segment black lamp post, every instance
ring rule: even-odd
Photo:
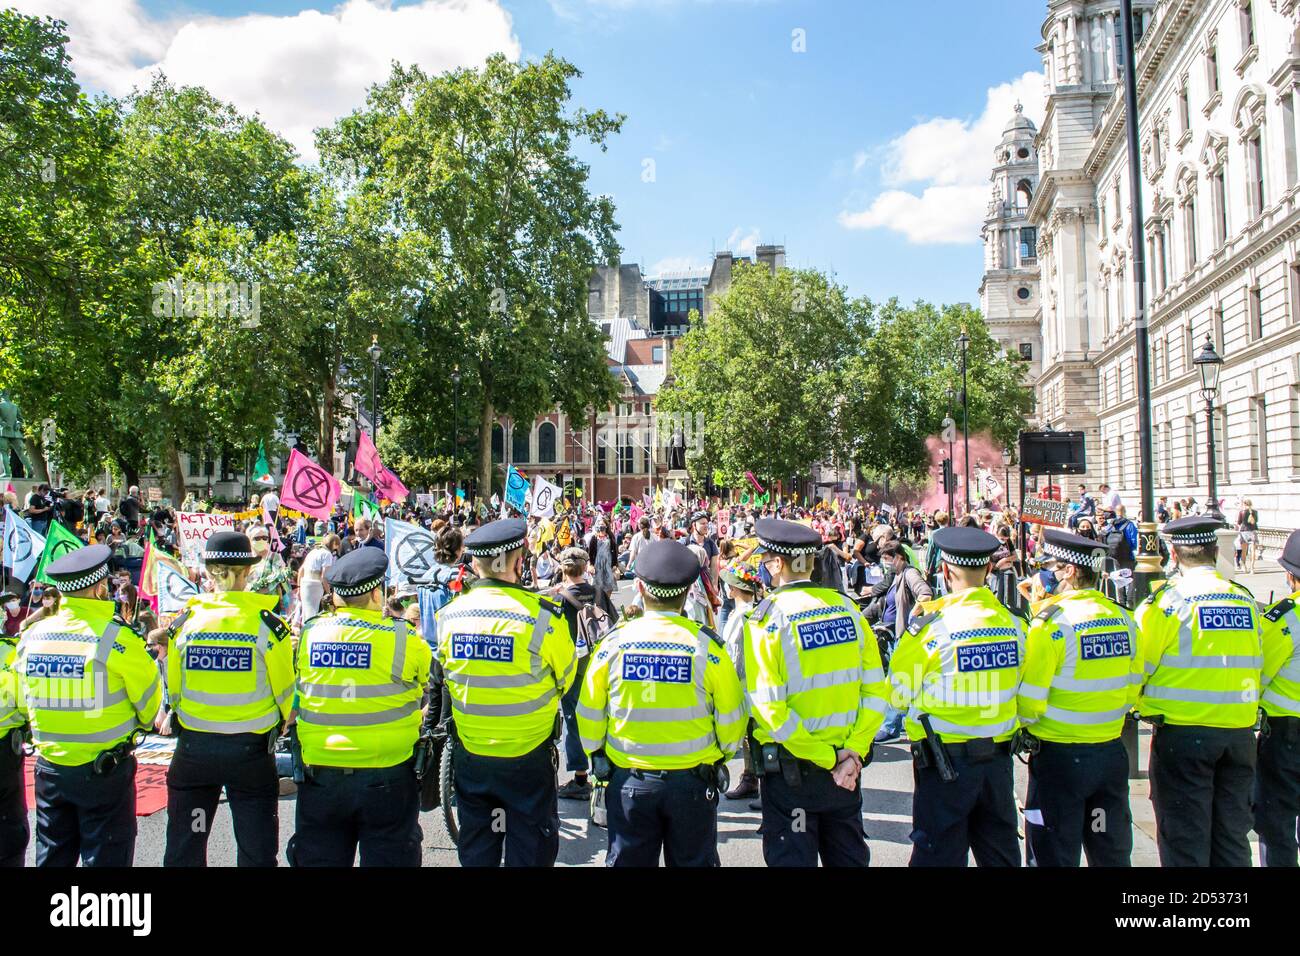
[[[459,493],[458,472],[459,442],[458,437],[458,396],[461,377],[459,366],[454,365],[451,376],[453,387],[453,419],[452,423],[453,437],[453,453],[451,474],[452,478],[452,492],[453,514],[459,510],[458,491]]]
[[[1012,461],[1011,449],[1007,448],[1002,451],[1002,459],[1004,466],[1004,484],[1003,488],[1004,498],[1004,510],[1006,510],[1010,504],[1011,497],[1010,493],[1009,472],[1010,465]]]
[[[1214,402],[1218,395],[1220,374],[1224,360],[1214,349],[1211,337],[1207,332],[1205,344],[1193,361],[1201,378],[1201,395],[1206,404],[1208,447],[1209,504],[1206,513],[1220,521],[1224,519],[1218,503],[1217,488],[1217,460],[1215,444],[1214,409]]]
[[[374,433],[374,439],[377,445],[379,434],[379,414],[377,409],[376,394],[377,374],[382,350],[377,341],[378,335],[372,335],[372,342],[367,351],[372,360],[372,378],[371,401],[370,405],[372,416],[372,426]]]
[[[964,491],[965,513],[969,514],[971,509],[970,481],[969,434],[968,405],[967,354],[970,339],[964,327],[956,343],[961,350],[962,376],[963,441],[964,445]]]

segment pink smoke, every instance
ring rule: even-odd
[[[982,496],[976,484],[980,469],[988,469],[999,485],[1004,485],[1006,480],[1005,470],[1002,460],[1003,447],[993,440],[988,432],[970,435],[969,444],[971,461],[972,509],[977,509]],[[930,485],[922,504],[922,509],[927,512],[947,509],[948,499],[942,488],[942,459],[948,457],[948,445],[937,435],[925,439],[930,461]],[[961,512],[964,504],[965,450],[962,436],[959,430],[956,439],[952,444],[953,467],[958,480],[954,500],[957,512]],[[1008,489],[1003,487],[1000,494],[994,496],[993,500],[1005,503]],[[1014,474],[1010,477],[1014,483],[1016,479]]]

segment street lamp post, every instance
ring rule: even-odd
[[[1201,351],[1193,360],[1201,379],[1201,395],[1206,405],[1208,444],[1208,477],[1209,503],[1206,513],[1220,521],[1224,519],[1219,507],[1217,491],[1217,460],[1215,440],[1214,403],[1219,391],[1219,379],[1224,360],[1214,348],[1211,336],[1207,333],[1205,343]]]
[[[453,439],[453,452],[451,472],[452,480],[452,492],[453,514],[459,510],[458,493],[459,489],[458,474],[459,443],[458,436],[458,396],[461,377],[458,364],[453,367],[451,376],[453,387],[453,419],[452,423]]]
[[[955,501],[954,497],[956,477],[955,472],[954,443],[951,439],[954,435],[952,420],[952,412],[955,396],[953,390],[948,389],[948,410],[945,420],[945,429],[948,433],[950,439],[948,443],[948,466],[950,474],[950,481],[947,494],[948,500],[948,511],[950,526],[956,526]]]
[[[1009,470],[1012,459],[1011,449],[1007,448],[1002,451],[1002,459],[1004,466],[1004,484],[1003,488],[1004,498],[1004,510],[1009,506],[1011,498],[1009,476]]]
[[[1150,593],[1151,581],[1161,573],[1158,538],[1155,520],[1152,433],[1152,414],[1148,322],[1145,298],[1145,255],[1141,157],[1139,145],[1139,118],[1135,62],[1135,45],[1132,0],[1120,0],[1120,13],[1127,148],[1129,172],[1132,246],[1136,313],[1134,324],[1134,348],[1137,397],[1141,493],[1138,553],[1131,592],[1134,607]],[[1136,752],[1130,751],[1131,769],[1135,769]]]
[[[969,429],[968,407],[967,354],[970,341],[964,326],[958,339],[958,344],[961,350],[962,372],[963,439],[964,449],[964,501],[965,513],[969,514],[971,509],[970,482]]]
[[[376,402],[377,390],[377,373],[382,350],[378,343],[378,334],[372,336],[372,342],[367,351],[372,360],[372,382],[370,407],[372,415],[372,426],[374,434],[374,439],[377,445],[379,434],[379,415]]]

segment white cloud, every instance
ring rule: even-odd
[[[880,167],[881,182],[890,188],[875,196],[863,210],[842,212],[838,218],[842,226],[851,229],[887,228],[902,234],[915,244],[977,242],[991,189],[989,182],[994,150],[1019,101],[1028,117],[1037,125],[1041,120],[1044,97],[1042,73],[1028,72],[1013,81],[988,89],[984,110],[978,118],[965,120],[945,117],[932,118],[914,126],[887,144]],[[867,154],[861,151],[854,156],[855,173],[866,163]],[[897,188],[919,184],[920,192]]]
[[[150,75],[161,69],[176,84],[200,85],[245,113],[258,113],[268,125],[286,137],[309,160],[314,160],[313,130],[364,104],[366,88],[387,78],[393,61],[419,66],[431,73],[480,64],[489,54],[499,51],[514,59],[521,53],[509,15],[496,0],[429,0],[394,8],[391,0],[348,0],[327,13],[307,9],[291,16],[249,15],[231,18],[200,15],[153,19],[135,0],[15,0],[20,12],[53,15],[68,22],[71,63],[83,85],[119,96],[148,84]]]
[[[861,150],[854,153],[852,164],[853,173],[857,173],[867,164],[868,155],[865,150]]]
[[[726,248],[736,256],[753,256],[757,245],[761,240],[761,233],[758,226],[750,227],[747,232],[743,226],[737,226],[730,234],[726,242]]]

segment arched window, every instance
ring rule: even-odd
[[[1016,191],[1016,207],[1022,209],[1027,209],[1031,203],[1032,197],[1032,188],[1029,180],[1022,180],[1017,184]]]
[[[503,460],[503,446],[504,439],[502,426],[498,423],[493,425],[492,431],[491,448],[492,459],[494,463],[501,463]]]
[[[538,429],[538,463],[551,464],[556,462],[556,430],[554,424],[550,422],[543,422]]]
[[[512,462],[516,464],[526,463],[530,461],[530,429],[520,424],[516,424],[513,429],[512,438]]]

